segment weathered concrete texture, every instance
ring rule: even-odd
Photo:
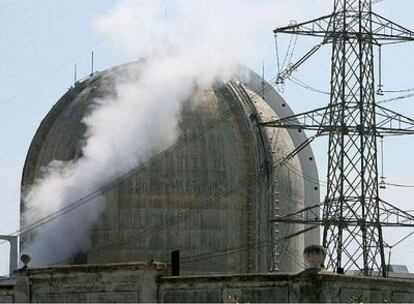
[[[414,279],[390,279],[346,276],[323,272],[319,273],[305,272],[296,274],[290,273],[221,275],[173,277],[166,276],[167,266],[160,264],[130,263],[127,264],[66,266],[24,270],[16,273],[16,285],[13,293],[7,292],[17,302],[138,302],[181,303],[233,303],[237,302],[258,303],[282,303],[286,302],[299,303],[309,302],[326,303],[350,303],[373,302],[377,303],[392,302],[414,302]],[[5,290],[0,287],[0,295],[4,294]],[[12,298],[1,298],[6,301]]]
[[[297,230],[301,226],[276,225],[269,222],[275,215],[282,215],[315,204],[315,196],[319,196],[318,188],[311,188],[307,176],[316,182],[318,177],[314,163],[309,160],[312,154],[310,150],[291,161],[283,167],[279,166],[280,159],[293,150],[305,138],[302,132],[297,139],[295,134],[282,129],[265,129],[257,127],[257,122],[278,118],[277,108],[283,109],[285,115],[289,112],[278,94],[264,96],[270,100],[261,98],[247,80],[243,83],[236,78],[227,83],[219,83],[212,87],[196,89],[190,99],[183,104],[179,118],[179,148],[171,150],[138,171],[127,180],[105,193],[107,208],[100,222],[95,225],[92,234],[92,248],[84,255],[84,262],[91,263],[124,262],[153,259],[165,262],[169,260],[170,251],[180,249],[182,258],[182,272],[187,274],[265,272],[273,268],[276,256],[279,269],[286,271],[297,271],[301,268],[304,239],[300,237],[287,241],[282,241],[284,236]],[[128,70],[139,74],[140,63],[133,63],[99,73],[78,85],[62,97],[43,121],[33,140],[26,161],[22,182],[22,194],[42,175],[42,168],[54,159],[71,160],[80,157],[85,129],[82,120],[90,111],[95,98],[114,94],[114,81]],[[306,238],[308,243],[317,243],[318,236],[309,234]],[[31,236],[27,234],[21,238],[23,248]],[[252,79],[258,79],[252,71]]]
[[[237,76],[249,88],[259,94],[280,118],[292,116],[294,113],[288,103],[281,97],[277,91],[272,88],[273,83],[268,83],[255,73],[252,73],[251,70],[243,66],[241,66]],[[298,155],[302,171],[301,173],[291,169],[291,174],[303,177],[304,187],[304,202],[305,206],[312,206],[320,202],[320,187],[318,171],[316,164],[316,159],[311,147],[312,146],[306,146]],[[296,148],[307,140],[306,132],[302,132],[296,129],[287,129],[287,131]],[[320,229],[314,229],[305,233],[305,247],[320,243]]]
[[[0,303],[13,303],[14,301],[14,285],[9,284],[5,285],[0,283]]]
[[[396,302],[414,302],[414,280],[402,279],[389,279],[342,276],[328,273],[314,274],[263,274],[198,277],[183,277],[179,278],[161,277],[160,282],[159,301],[175,303],[220,302],[275,303],[282,303],[286,302],[295,303],[313,302],[318,303],[354,303],[367,302],[371,303]]]
[[[15,298],[16,302],[77,302],[97,303],[108,302],[153,302],[157,295],[157,279],[159,275],[166,274],[167,269],[165,265],[157,264],[135,263],[129,264],[117,264],[78,266],[71,266],[23,270],[16,272]]]

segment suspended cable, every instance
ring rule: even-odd
[[[129,176],[141,168],[155,161],[161,161],[167,157],[167,154],[184,147],[191,143],[191,141],[203,135],[214,128],[220,125],[215,123],[201,131],[201,132],[198,136],[191,139],[185,138],[169,148],[164,150],[157,154],[150,160],[141,164],[124,175],[116,178],[105,185],[63,208],[51,213],[40,219],[30,224],[15,232],[9,234],[15,235],[19,235],[26,232],[36,229],[42,225],[54,220],[59,217],[66,214],[83,205],[91,201],[102,193],[108,191],[116,185],[122,182]],[[231,108],[216,119],[215,122],[219,122],[220,121],[227,116],[232,112],[233,108]],[[186,144],[182,143],[188,141]]]
[[[261,96],[264,101],[265,99],[265,95],[266,91],[265,93],[266,88],[265,75],[265,64],[263,60],[262,69],[262,77],[261,81],[262,89],[262,96]]]
[[[91,77],[94,72],[94,54],[93,50],[97,47],[100,46],[110,40],[111,38],[110,36],[106,36],[96,41],[92,45],[92,46],[76,54],[48,73],[42,78],[33,80],[17,91],[9,97],[2,100],[0,100],[0,107],[1,107],[13,101],[23,93],[28,90],[33,88],[43,81],[45,81],[68,65],[73,63],[74,60],[92,51],[91,66]],[[133,19],[137,19],[137,16],[132,16]]]
[[[315,88],[298,79],[298,78],[291,75],[288,79],[294,83],[295,84],[303,88],[314,92],[319,93],[326,95],[330,95],[330,93],[329,92],[318,89]]]
[[[9,97],[2,100],[0,100],[0,107],[1,107],[13,101],[18,97],[28,90],[29,90],[37,86],[41,83],[49,79],[55,74],[64,68],[68,65],[73,63],[74,60],[84,55],[94,49],[98,46],[106,42],[109,38],[103,38],[94,43],[91,47],[80,52],[75,55],[67,60],[63,63],[52,70],[40,79],[35,79],[28,83]]]
[[[93,252],[89,255],[95,257],[105,253],[107,249],[111,247],[116,244],[118,246],[124,244],[128,244],[140,240],[149,236],[154,233],[158,233],[166,229],[172,229],[172,227],[177,225],[192,218],[199,213],[208,205],[219,201],[234,194],[248,186],[251,182],[255,180],[259,177],[260,173],[258,172],[253,176],[245,179],[236,185],[232,188],[224,192],[219,194],[215,197],[209,198],[198,204],[198,208],[189,208],[184,211],[179,213],[174,217],[168,219],[168,222],[160,223],[160,224],[151,226],[139,231],[131,236],[122,241],[109,242],[102,246],[98,248]]]
[[[291,254],[288,247],[290,244],[291,240],[290,238],[288,239],[284,237],[283,240],[280,253],[279,263],[278,268],[284,262],[286,257],[287,257],[292,261],[301,267],[304,267],[304,265],[300,260],[299,262],[298,258]],[[289,224],[285,236],[288,235],[292,234],[296,226],[296,224]]]
[[[288,47],[282,64],[282,70],[286,69],[289,65],[291,62],[295,48],[296,48],[297,36],[298,35],[292,35],[290,39]],[[292,22],[291,23],[292,25]]]
[[[297,262],[298,260],[298,258],[297,257],[292,255],[292,254],[289,253],[291,252],[287,252],[289,256],[289,258],[293,260],[295,262],[300,266],[304,265],[302,264]],[[155,227],[157,228],[152,230],[154,231],[159,231],[160,229],[160,227]],[[189,216],[183,216],[184,219],[188,219]],[[192,213],[194,215],[197,211],[196,211]],[[271,85],[269,89],[272,89]],[[167,225],[167,227],[170,227],[170,225]],[[199,212],[202,210],[200,209],[198,211]],[[41,223],[44,224],[46,223]],[[146,232],[148,232],[147,230]],[[100,191],[101,193],[101,190]]]
[[[132,175],[149,165],[166,159],[171,153],[176,151],[185,147],[208,132],[216,128],[221,124],[216,124],[221,121],[233,112],[235,105],[228,110],[224,112],[212,122],[203,127],[198,135],[186,137],[176,143],[168,148],[156,154],[149,160],[140,164],[123,175],[116,177],[106,183],[101,187],[90,192],[90,193],[71,203],[67,206],[49,214],[29,224],[13,233],[8,233],[11,235],[19,235],[36,229],[43,225],[48,223],[86,204],[102,194],[128,179]]]
[[[391,90],[385,90],[382,92],[387,93],[401,93],[410,92],[414,92],[414,88],[410,88],[408,89]]]
[[[235,247],[226,248],[218,251],[208,252],[203,253],[194,255],[184,256],[180,259],[180,262],[184,264],[187,263],[191,263],[197,261],[210,259],[227,255],[232,255],[243,252],[249,250],[265,246],[269,244],[271,242],[267,241],[263,241],[258,243],[254,245],[250,245],[246,244]]]
[[[228,110],[229,111],[224,112],[213,122],[203,128],[200,134],[189,138],[185,138],[169,148],[162,151],[146,162],[142,163],[125,174],[110,181],[99,189],[91,192],[87,195],[72,203],[65,207],[47,215],[44,217],[24,227],[9,235],[20,235],[35,230],[44,225],[78,208],[91,201],[105,192],[128,179],[130,176],[149,164],[160,161],[168,157],[169,153],[186,146],[196,139],[213,129],[219,126],[217,122],[228,116],[233,111],[233,107]],[[5,242],[0,242],[1,244]]]
[[[397,242],[395,244],[391,245],[388,246],[389,250],[388,263],[388,267],[390,266],[391,262],[391,257],[392,249],[408,239],[412,236],[414,235],[414,231],[410,233],[401,239]]]
[[[396,97],[382,100],[380,100],[376,103],[378,104],[382,104],[391,102],[399,100],[408,99],[406,98],[414,97],[414,93],[410,94],[409,94]]]
[[[391,246],[390,247],[392,248],[399,245],[400,244],[411,237],[413,234],[414,236],[414,231],[410,233],[400,240]]]
[[[244,252],[250,250],[270,245],[270,241],[264,241],[256,244],[252,246],[250,245],[243,245],[235,247],[227,248],[217,251],[212,252],[208,252],[200,254],[187,256],[182,257],[180,261],[182,264],[186,264],[195,262],[199,261],[203,261],[220,257],[224,256],[233,255]],[[299,266],[300,268],[304,268],[304,263],[296,256],[289,251],[289,249],[287,249],[282,252],[290,258],[292,262]]]
[[[297,38],[297,36],[295,36],[296,38],[294,41],[294,43],[292,47],[291,54],[290,52],[289,56],[287,60],[287,63],[286,68],[290,66],[291,66],[292,61],[295,49],[296,49]]]
[[[290,164],[285,165],[296,175],[303,178],[303,179],[315,184],[321,184],[325,186],[328,184],[327,181],[320,180],[314,177],[304,174],[302,171]]]
[[[385,185],[390,186],[405,188],[414,188],[414,185],[402,184],[389,183],[385,183]]]
[[[200,212],[206,204],[208,202],[215,202],[221,199],[233,194],[237,193],[238,190],[247,186],[251,181],[256,179],[260,176],[260,172],[257,172],[254,176],[248,177],[245,181],[240,184],[236,185],[235,189],[230,189],[230,190],[215,198],[210,198],[204,202],[200,203],[200,208],[195,209],[193,208],[187,210],[177,215],[176,221],[152,226],[147,228],[135,235],[125,240],[121,243],[128,243],[132,241],[136,241],[143,238],[148,236],[151,233],[156,233],[168,228],[170,228],[181,222],[189,219]],[[95,256],[105,252],[105,249],[115,244],[114,242],[108,244],[103,247],[99,248],[97,252],[93,252],[91,255]],[[287,164],[282,157],[277,163],[281,167]],[[116,244],[120,245],[118,241]]]
[[[280,61],[279,51],[277,35],[276,33],[274,34],[275,46],[276,57],[277,67],[277,71],[278,73],[276,74],[280,74],[281,70]]]
[[[151,233],[156,233],[180,223],[189,219],[200,212],[204,207],[208,203],[215,202],[229,195],[235,194],[239,190],[245,187],[252,181],[256,179],[260,176],[260,172],[258,172],[253,176],[246,178],[246,180],[239,184],[234,188],[227,191],[215,198],[209,198],[204,202],[200,203],[200,208],[192,208],[188,209],[183,212],[178,214],[175,221],[161,224],[149,227],[141,231],[129,238],[120,243],[128,243],[132,241],[136,241],[145,237],[147,237]],[[95,256],[105,252],[106,248],[110,247],[116,242],[111,242],[102,247],[98,248],[96,252],[91,253],[92,256]],[[280,167],[286,165],[288,162],[284,162],[283,158],[277,162]],[[116,244],[120,245],[118,241]]]

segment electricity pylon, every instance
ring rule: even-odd
[[[358,269],[365,275],[387,275],[382,227],[414,226],[414,217],[409,214],[381,200],[379,196],[379,181],[377,157],[377,138],[384,136],[414,134],[414,120],[378,105],[375,100],[374,59],[374,47],[392,43],[414,41],[414,32],[407,29],[373,12],[371,0],[334,0],[334,13],[310,21],[276,29],[274,33],[284,33],[319,37],[323,38],[322,44],[332,44],[331,81],[330,101],[328,106],[282,119],[261,123],[266,127],[289,128],[317,131],[316,135],[303,144],[308,144],[319,136],[329,136],[328,160],[328,180],[322,218],[307,216],[309,210],[276,218],[272,221],[307,224],[320,224],[323,228],[323,245],[327,250],[327,267],[340,273],[352,268]],[[278,83],[282,82],[307,59],[320,48],[319,44],[295,64],[279,74]]]

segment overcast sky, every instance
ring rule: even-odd
[[[96,18],[106,13],[120,1],[110,0],[99,1],[93,0],[1,0],[0,21],[0,64],[2,72],[0,76],[0,216],[0,235],[15,232],[19,226],[19,188],[22,170],[26,154],[32,138],[41,121],[60,96],[64,94],[73,82],[73,65],[77,64],[79,78],[89,75],[90,67],[90,52],[94,49],[96,70],[103,70],[112,66],[136,59],[132,56],[113,51],[110,41],[97,35],[94,26]],[[402,139],[394,139],[385,141],[385,174],[391,183],[414,184],[414,160],[412,153],[414,146],[413,136]],[[410,75],[414,67],[414,45],[393,46],[384,50],[384,83],[387,89],[414,88],[414,78]],[[291,19],[305,20],[329,13],[333,1],[319,0],[267,0],[276,4],[274,27],[284,25]],[[322,90],[329,90],[330,48],[326,46],[297,72],[296,77],[312,86]],[[327,96],[306,90],[288,82],[283,95],[296,112],[307,110],[326,104]],[[414,30],[414,4],[412,0],[385,0],[374,7],[378,12]],[[268,36],[263,41],[254,57],[240,59],[258,72],[264,60],[266,69],[266,78],[272,78],[276,72],[273,35],[269,26]],[[381,194],[387,200],[404,209],[414,209],[412,198],[414,194],[414,188],[394,188],[390,187]],[[414,236],[394,249],[392,264],[406,264],[414,273],[414,259],[410,258],[414,251]],[[321,180],[326,180],[326,141],[322,140],[314,145],[320,173]],[[386,105],[404,114],[414,117],[413,99],[407,99]],[[319,41],[313,39],[299,38],[294,55],[296,59]],[[8,272],[8,245],[0,245],[0,275]],[[408,230],[395,230],[384,232],[390,244],[399,240]],[[282,38],[279,43],[286,46],[290,40]],[[388,94],[385,98],[394,97]]]

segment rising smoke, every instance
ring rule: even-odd
[[[44,171],[43,177],[35,182],[24,197],[26,207],[23,222],[28,224],[68,205],[92,191],[101,187],[110,179],[125,172],[149,158],[163,147],[173,144],[177,137],[176,129],[178,113],[181,103],[190,97],[194,87],[208,86],[217,81],[225,81],[230,78],[238,62],[253,58],[260,63],[265,54],[262,49],[270,47],[266,53],[273,52],[271,31],[275,24],[278,11],[286,12],[286,1],[230,0],[175,0],[167,1],[145,0],[133,0],[122,2],[105,15],[95,20],[98,33],[111,41],[120,55],[129,58],[145,58],[138,76],[132,73],[116,80],[116,92],[114,96],[94,100],[95,107],[83,121],[87,130],[81,159],[70,162],[53,161]],[[104,198],[100,197],[62,217],[55,220],[37,230],[33,238],[23,251],[30,254],[34,265],[45,265],[65,260],[90,246],[90,231],[105,209]],[[288,21],[278,15],[279,20]]]

